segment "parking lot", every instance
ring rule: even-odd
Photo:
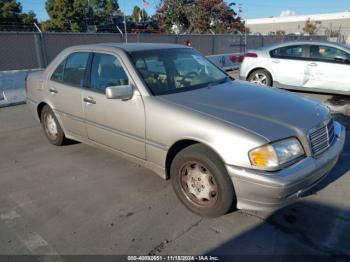
[[[275,255],[300,254],[349,256],[350,230],[350,162],[350,141],[346,141],[345,148],[337,165],[328,177],[309,195],[304,197],[294,204],[274,212],[261,212],[237,211],[216,219],[201,218],[188,211],[177,199],[172,189],[170,181],[164,181],[150,171],[116,156],[80,143],[74,143],[61,147],[55,147],[48,143],[39,125],[28,111],[26,105],[19,105],[0,109],[0,139],[1,143],[0,156],[0,254],[50,254],[59,255],[56,259],[64,260],[59,256],[73,254],[195,254]],[[335,107],[335,117],[350,130],[350,116],[347,106],[349,102],[346,97],[336,97],[324,95],[300,94],[320,99]]]

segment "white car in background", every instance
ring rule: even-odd
[[[240,79],[249,81],[256,84],[294,90],[318,92],[341,94],[350,95],[350,47],[328,42],[308,41],[293,41],[249,51],[245,56],[240,69]]]

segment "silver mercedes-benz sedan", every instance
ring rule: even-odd
[[[250,50],[245,56],[240,69],[240,78],[256,84],[294,90],[340,94],[350,95],[350,47],[329,42],[305,41],[293,41],[269,46],[256,50]]]
[[[184,46],[164,44],[118,44],[109,43],[71,47],[61,52],[44,71],[32,73],[26,79],[28,103],[35,115],[41,122],[48,140],[55,145],[62,145],[69,138],[111,151],[137,162],[159,174],[164,179],[171,178],[173,187],[180,200],[192,211],[203,216],[221,216],[233,208],[262,210],[281,207],[300,197],[306,191],[318,183],[335,165],[344,145],[345,133],[343,126],[333,120],[328,109],[322,104],[286,92],[235,81],[193,49]]]

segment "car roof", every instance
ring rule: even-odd
[[[121,49],[127,52],[143,51],[150,50],[168,49],[179,48],[190,48],[186,46],[178,44],[174,44],[154,43],[116,43],[110,42],[112,43],[102,43],[85,45],[73,46],[70,48],[92,48],[90,49],[99,48],[104,48],[102,47],[110,48],[114,48]]]
[[[306,40],[297,40],[293,41],[288,41],[280,43],[274,44],[267,46],[261,48],[261,50],[270,50],[276,48],[293,45],[326,45],[335,47],[343,49],[348,49],[349,51],[349,47],[332,42],[328,41],[324,41]]]

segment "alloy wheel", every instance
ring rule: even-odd
[[[255,73],[253,77],[250,82],[251,82],[258,85],[267,86],[268,84],[268,79],[266,75],[262,73]]]

